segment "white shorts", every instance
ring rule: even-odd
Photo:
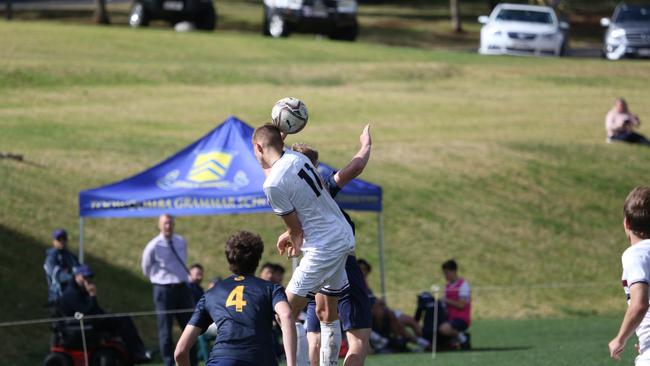
[[[647,351],[642,354],[636,357],[635,362],[635,366],[650,366],[650,355],[646,354],[646,353],[650,352],[650,351]]]
[[[302,297],[312,297],[319,292],[329,296],[337,296],[343,293],[349,287],[345,266],[348,253],[341,254],[336,256],[325,256],[321,253],[306,252],[295,270],[287,287],[286,291]]]

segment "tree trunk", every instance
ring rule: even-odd
[[[451,25],[454,32],[458,33],[462,32],[462,28],[461,24],[459,6],[459,1],[461,0],[450,0],[450,5]]]
[[[11,20],[13,17],[13,13],[12,0],[6,0],[5,11],[5,16],[6,20]]]
[[[108,14],[106,10],[106,0],[95,0],[95,11],[93,17],[93,21],[98,24],[110,24],[110,20],[108,16]]]

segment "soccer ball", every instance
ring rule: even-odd
[[[294,134],[299,132],[304,128],[307,123],[308,117],[308,113],[306,105],[299,99],[292,97],[288,97],[278,100],[273,108],[271,113],[272,123],[276,126],[283,132],[287,134]]]

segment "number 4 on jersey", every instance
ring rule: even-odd
[[[227,299],[226,303],[226,307],[235,306],[235,310],[238,312],[243,312],[243,307],[247,305],[247,303],[244,299],[243,293],[245,286],[239,285],[234,288],[230,293]]]

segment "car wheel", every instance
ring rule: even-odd
[[[286,22],[283,17],[279,13],[273,12],[270,16],[268,22],[268,32],[270,36],[274,38],[287,37],[289,33],[288,30],[288,26]]]
[[[147,26],[149,22],[148,16],[145,9],[143,3],[139,2],[135,2],[132,6],[129,15],[129,25],[134,28],[136,27]]]
[[[216,21],[217,17],[215,11],[213,7],[209,7],[208,9],[204,9],[198,16],[195,22],[197,29],[204,30],[214,30],[216,26]]]
[[[72,361],[69,356],[66,355],[61,353],[55,353],[57,352],[48,354],[44,360],[43,365],[46,366],[72,366]]]
[[[330,39],[337,40],[349,41],[353,41],[357,39],[359,29],[357,23],[353,24],[353,25],[336,29],[330,35]]]

